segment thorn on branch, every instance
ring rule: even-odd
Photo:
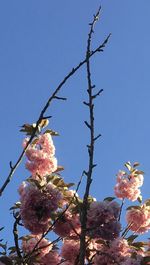
[[[91,155],[91,149],[89,147],[88,151],[90,157]]]
[[[9,164],[11,169],[13,169],[12,161],[10,161]]]
[[[90,124],[86,121],[84,121],[85,125],[91,130],[91,128]]]
[[[46,116],[42,118],[42,119],[46,120],[44,119],[49,119],[53,117],[51,116]]]
[[[62,100],[66,100],[68,99],[64,97],[54,96],[54,99]]]
[[[102,136],[101,135],[100,133],[99,135],[94,138],[94,142],[95,141]]]
[[[83,100],[83,104],[84,104],[89,107],[90,104],[84,101]]]
[[[103,92],[103,89],[101,89],[97,92],[99,93],[97,93],[91,97],[93,98],[91,99],[94,99],[98,96]]]
[[[83,174],[87,176],[88,176],[88,171],[87,173],[84,169]]]
[[[92,88],[93,89],[97,86],[94,85],[90,87]]]
[[[92,168],[94,168],[98,165],[96,164],[94,164],[93,163]]]

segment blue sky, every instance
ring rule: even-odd
[[[22,149],[23,136],[19,131],[21,124],[35,122],[48,97],[71,68],[80,62],[85,57],[87,36],[89,28],[88,24],[100,4],[102,8],[101,17],[96,27],[93,42],[93,48],[98,46],[110,32],[113,34],[103,54],[97,54],[92,60],[93,83],[100,89],[104,89],[102,96],[97,100],[95,113],[96,127],[96,132],[103,134],[96,146],[95,161],[98,165],[94,172],[91,192],[93,196],[100,200],[104,197],[113,195],[113,186],[115,182],[115,175],[126,161],[140,161],[141,169],[145,171],[145,183],[142,190],[145,199],[150,196],[149,188],[150,164],[150,124],[149,120],[150,106],[149,102],[150,94],[150,54],[149,50],[150,44],[150,18],[149,14],[150,4],[149,0],[128,0],[124,1],[116,0],[103,0],[49,1],[31,0],[21,1],[1,0],[0,5],[0,34],[1,38],[0,45],[0,102],[1,124],[0,135],[1,139],[0,160],[0,183],[2,184],[9,172],[9,161],[15,162]],[[66,181],[77,182],[82,172],[86,168],[88,163],[86,145],[89,139],[88,131],[85,127],[83,121],[89,117],[87,111],[82,102],[87,98],[86,91],[87,84],[85,66],[69,80],[61,91],[60,96],[68,97],[66,102],[54,101],[46,114],[54,116],[50,122],[50,127],[60,133],[60,138],[54,138],[56,146],[56,155],[60,164],[66,168],[63,174]],[[0,206],[1,218],[1,226],[5,225],[6,229],[3,233],[7,240],[12,230],[12,217],[8,210],[14,202],[18,200],[17,187],[29,174],[22,164],[16,172],[11,183],[7,188],[1,200]],[[83,195],[83,186],[79,194]]]

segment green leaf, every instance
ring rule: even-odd
[[[128,237],[127,240],[130,244],[131,243],[139,236],[137,235],[132,235]]]
[[[134,162],[133,166],[134,168],[139,166],[141,164],[138,162]]]
[[[62,166],[58,166],[54,173],[56,173],[64,170],[64,167]]]
[[[27,136],[31,136],[33,133],[34,131],[35,133],[35,129],[36,125],[34,122],[31,126],[31,124],[25,124],[21,126],[20,132],[22,132],[26,133]],[[38,128],[36,132],[40,133],[38,132],[40,132],[40,128]]]
[[[105,197],[103,201],[109,201],[110,202],[114,200],[115,199],[117,198],[114,197],[106,197],[106,199]]]
[[[49,120],[47,119],[42,119],[39,124],[39,127],[44,128],[48,126],[49,122]]]
[[[144,247],[145,246],[145,242],[134,242],[136,243],[132,243],[132,247],[133,246],[138,249],[140,249]]]
[[[136,170],[135,173],[135,175],[144,175],[145,173],[144,172],[140,170]]]
[[[142,195],[139,195],[139,197],[137,199],[139,203],[142,203]]]
[[[56,186],[57,186],[61,179],[62,178],[55,176],[57,177],[53,180],[53,184]]]
[[[150,199],[148,199],[148,201],[147,199],[145,203],[143,203],[147,206],[150,206]]]
[[[26,181],[36,186],[38,189],[42,189],[44,187],[45,183],[44,181],[42,182],[43,181],[39,182],[38,180],[32,178],[28,178],[27,180],[26,178]],[[40,176],[39,175],[39,177],[40,177]]]
[[[59,136],[59,133],[54,131],[50,129],[47,130],[43,133],[48,133],[52,136]]]
[[[150,260],[150,256],[146,256],[145,258],[144,256],[141,262],[141,265],[145,265],[149,264]]]
[[[130,172],[132,168],[131,166],[131,163],[129,161],[125,163],[125,166]]]
[[[66,184],[66,187],[69,188],[75,185],[75,183],[70,183]]]
[[[141,210],[141,206],[130,206],[125,210],[137,209]]]
[[[95,243],[100,244],[107,245],[105,241],[101,239],[99,239],[95,241]]]

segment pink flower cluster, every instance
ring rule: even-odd
[[[21,218],[25,227],[26,228],[34,234],[41,234],[46,231],[47,231],[50,225],[51,215],[58,209],[60,201],[62,200],[62,195],[56,187],[55,187],[51,184],[47,184],[45,188],[44,189],[40,189],[36,186],[32,184],[27,184],[29,185],[22,184],[21,188],[20,189],[21,201],[21,205],[20,212]]]
[[[29,254],[33,255],[38,256],[38,260],[40,257],[40,259],[51,251],[52,247],[52,246],[48,240],[44,238],[43,237],[41,241],[40,242],[41,236],[37,235],[30,234],[30,236],[26,239],[22,240],[22,249],[25,254]],[[36,245],[39,241],[38,248]],[[35,251],[33,253],[33,251],[35,247]]]
[[[92,202],[88,211],[87,216],[87,222],[88,236],[89,234],[91,238],[102,238],[107,240],[111,240],[119,236],[120,231],[121,227],[118,218],[120,212],[120,208],[119,204],[113,201],[110,202],[106,200],[107,201],[99,202]]]
[[[22,247],[23,253],[29,256],[32,261],[32,264],[37,265],[35,264],[44,265],[55,265],[61,262],[61,258],[57,251],[52,250],[52,244],[46,239],[44,238],[43,237],[41,241],[41,237],[37,235],[30,235],[29,239],[25,240],[22,241]],[[38,242],[38,247],[37,245]]]
[[[70,265],[77,264],[79,258],[81,226],[79,209],[77,204],[78,200],[73,200],[75,192],[70,190],[58,174],[52,174],[57,168],[57,162],[55,156],[55,149],[50,134],[46,133],[41,135],[30,144],[26,152],[28,160],[26,166],[32,174],[26,183],[25,181],[20,185],[19,190],[21,204],[20,209],[20,216],[23,224],[32,234],[23,240],[22,245],[22,250],[24,257],[29,257],[31,264],[36,265],[59,265],[57,264]],[[89,204],[87,212],[86,251],[85,264],[100,265],[140,265],[144,258],[148,254],[139,251],[132,246],[132,242],[120,237],[121,225],[119,220],[122,209],[118,203],[108,198],[101,202],[93,201]],[[139,197],[140,193],[139,187],[143,185],[143,176],[140,172],[133,168],[129,165],[130,174],[120,171],[117,176],[117,183],[115,186],[115,193],[118,198],[122,199],[127,198],[133,201]],[[127,209],[126,217],[129,230],[139,233],[144,233],[150,229],[150,207],[148,203],[137,207],[131,207]],[[44,238],[42,235],[50,229],[61,238],[62,244],[59,253],[53,243]],[[28,143],[25,139],[24,146]]]
[[[133,249],[129,246],[127,240],[121,238],[117,238],[110,242],[109,244],[101,245],[101,248],[99,248],[96,255],[94,255],[93,260],[93,264],[96,265],[118,265],[140,265],[139,261],[139,259],[141,263],[142,256],[140,260],[139,256],[134,258],[131,257],[132,252],[133,254]]]
[[[119,171],[119,172],[117,175],[117,183],[114,188],[115,195],[120,199],[124,199],[126,198],[132,201],[135,201],[140,196],[141,192],[139,188],[140,187],[143,185],[143,175],[141,174],[136,174],[136,170],[135,172],[128,175],[123,171]]]
[[[32,173],[32,177],[36,177],[36,175],[41,175],[39,176],[43,177],[52,173],[57,170],[57,160],[54,155],[55,155],[55,149],[51,135],[48,133],[44,133],[46,134],[42,134],[29,145],[27,150],[26,153],[28,160],[26,164],[26,168]],[[23,143],[24,148],[25,147],[29,139],[27,138],[26,138]]]
[[[62,247],[61,254],[64,259],[68,262],[70,263],[70,265],[75,263],[79,255],[79,251],[80,245],[79,239],[78,241],[72,240],[65,240]]]
[[[150,228],[150,207],[145,205],[139,206],[138,207],[136,206],[131,208],[130,207],[128,211],[127,209],[126,219],[130,228],[130,230],[134,231],[134,232],[142,234],[143,233],[147,232]]]
[[[60,236],[64,238],[65,237],[77,237],[78,233],[79,235],[81,231],[81,226],[80,221],[79,214],[72,214],[70,210],[67,210],[60,218],[56,223],[54,227],[54,232]]]

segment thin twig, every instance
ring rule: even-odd
[[[20,216],[15,216],[14,214],[15,221],[13,227],[13,232],[15,245],[17,254],[21,261],[22,263],[22,257],[20,249],[18,239],[19,241],[18,236],[18,228],[17,230],[18,223],[20,219]]]
[[[32,141],[36,134],[38,130],[38,127],[41,121],[41,120],[45,118],[45,113],[53,100],[57,98],[58,100],[58,95],[56,98],[56,96],[60,90],[70,77],[74,75],[87,61],[87,56],[85,59],[81,61],[78,65],[71,70],[60,83],[58,86],[49,98],[42,110],[36,123],[36,127],[35,127],[31,136],[26,146],[23,150],[18,159],[14,165],[13,167],[12,162],[10,164],[10,171],[7,178],[6,179],[0,189],[0,196],[2,195],[5,189],[11,180],[16,170],[20,164],[27,149],[29,145]],[[88,55],[88,59],[98,52],[102,52],[109,39],[111,34],[109,34],[103,42],[102,44],[101,44],[94,50]]]
[[[122,211],[125,199],[122,199],[122,201],[119,214],[118,221],[120,221]]]

